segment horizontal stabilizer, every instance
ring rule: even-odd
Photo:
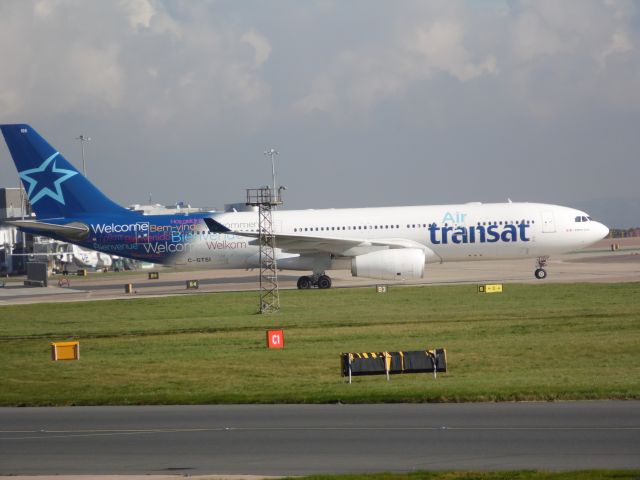
[[[212,233],[227,233],[231,232],[231,230],[220,223],[211,218],[204,218],[204,221]]]
[[[61,225],[30,220],[7,220],[7,221],[2,222],[22,229],[36,230],[35,231],[40,232],[44,235],[48,234],[55,234],[71,240],[84,240],[89,234],[89,227],[83,223],[77,222]]]

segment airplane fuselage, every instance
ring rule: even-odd
[[[361,240],[363,244],[342,252],[319,248],[335,258],[353,256],[377,250],[369,244],[372,240],[408,240],[427,248],[426,263],[455,261],[539,257],[561,253],[585,247],[602,238],[606,233],[606,228],[597,222],[585,219],[586,214],[572,208],[536,203],[507,203],[485,204],[474,203],[451,205],[313,210],[274,210],[273,225],[276,235],[292,235],[303,237]],[[258,231],[258,212],[231,212],[218,214],[144,215],[132,214],[119,217],[63,219],[65,224],[72,221],[86,224],[89,228],[89,236],[77,244],[102,252],[165,265],[205,268],[250,268],[258,266],[258,247],[254,239],[241,233],[254,234]],[[279,249],[277,253],[283,268],[301,269],[295,260],[299,256]],[[235,233],[212,233],[203,221],[209,215]]]

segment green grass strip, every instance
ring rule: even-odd
[[[322,476],[295,477],[301,480],[636,480],[640,479],[640,470],[590,470],[586,471],[554,472],[530,471],[486,472],[428,472],[422,471],[403,474],[389,473]]]
[[[218,403],[435,402],[583,399],[640,399],[640,283],[608,284],[543,284],[535,285],[506,284],[504,294],[477,294],[475,285],[392,287],[387,294],[377,294],[374,288],[297,291],[281,291],[282,311],[274,315],[257,315],[257,292],[228,293],[92,302],[0,306],[0,405],[198,404]],[[388,383],[383,377],[357,377],[350,386],[339,375],[340,352],[416,350],[437,347],[447,348],[449,372],[434,379],[428,374],[394,375]],[[50,341],[80,340],[82,358],[76,362],[51,362]],[[273,327],[285,329],[285,350],[270,351],[265,348],[265,330]]]

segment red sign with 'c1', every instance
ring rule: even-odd
[[[273,348],[280,349],[284,348],[284,334],[283,330],[267,330],[267,344],[268,348]]]

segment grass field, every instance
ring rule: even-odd
[[[227,293],[111,301],[0,306],[0,405],[50,405],[284,402],[399,402],[640,398],[640,284],[545,284],[537,285],[506,285],[503,294],[478,294],[474,285],[391,288],[387,294],[377,294],[373,288],[281,292],[282,311],[275,315],[256,315],[257,293]],[[352,385],[345,384],[339,373],[339,353],[344,352],[412,350],[438,347],[447,348],[449,372],[435,379],[426,374],[392,376],[389,382],[379,376],[355,378]],[[81,340],[80,362],[51,362],[50,341]],[[285,328],[286,349],[269,351],[265,347],[265,329],[272,327]]]
[[[308,477],[297,477],[306,480],[638,480],[640,476],[640,471],[634,470],[584,470],[573,472],[544,472],[523,470],[525,471],[499,472],[424,472],[402,473],[382,473],[367,475],[319,475]]]
[[[388,473],[374,474],[331,476],[320,476],[298,477],[307,480],[638,480],[640,476],[640,471],[582,471],[560,472],[525,471],[493,472],[425,472],[406,473],[404,474]]]

